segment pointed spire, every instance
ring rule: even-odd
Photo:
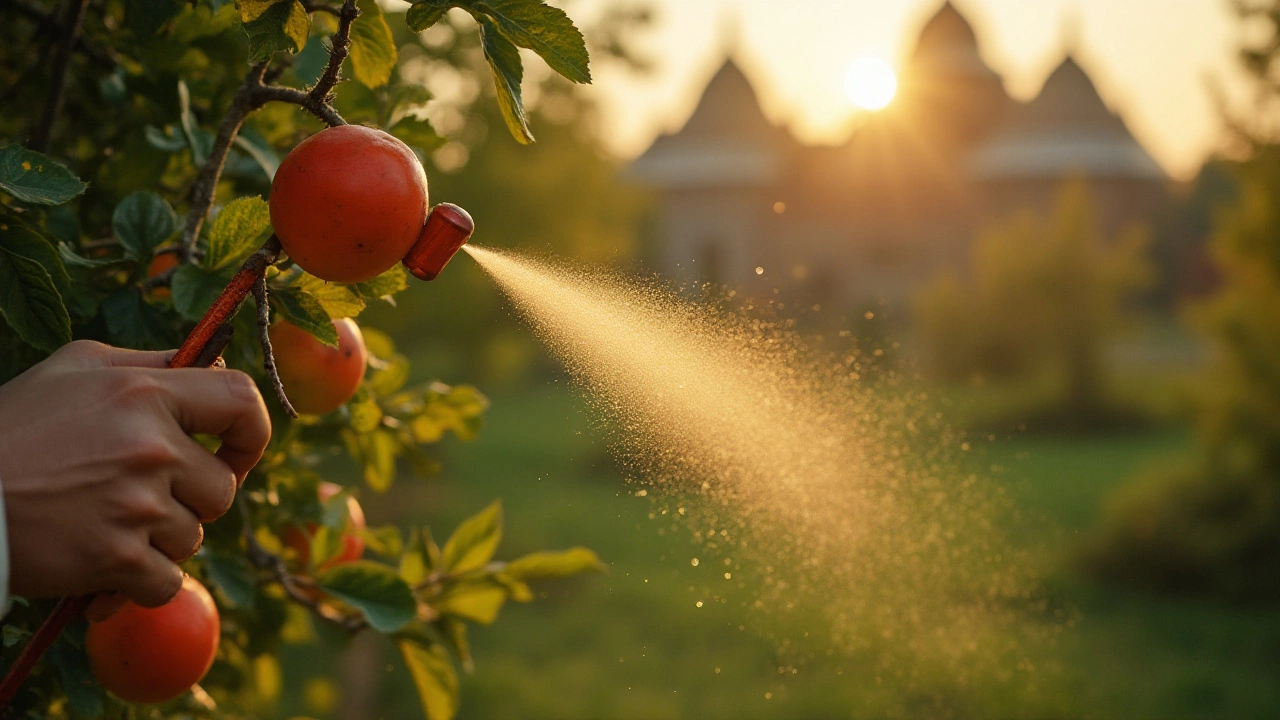
[[[721,54],[726,58],[732,58],[736,56],[742,45],[742,18],[737,6],[732,4],[724,4],[721,9],[719,24],[719,43],[721,47]]]
[[[1066,0],[1063,7],[1062,17],[1060,23],[1060,32],[1062,48],[1065,56],[1070,57],[1076,56],[1082,47],[1084,20],[1083,9],[1078,0]]]

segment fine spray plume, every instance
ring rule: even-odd
[[[600,424],[613,452],[631,475],[631,494],[651,504],[649,516],[663,533],[678,532],[692,539],[693,554],[676,565],[696,607],[719,604],[778,645],[780,654],[801,666],[807,658],[836,655],[907,684],[928,671],[965,683],[992,657],[1038,646],[1056,632],[1057,622],[1027,623],[1012,607],[1036,609],[1038,583],[1026,553],[1008,540],[1014,511],[1000,487],[974,471],[968,440],[943,422],[923,395],[890,370],[874,371],[880,348],[836,352],[808,346],[788,322],[762,319],[759,306],[734,310],[689,299],[663,284],[475,246],[466,248],[568,370]],[[1010,631],[1028,633],[1028,647],[992,646],[1009,642]]]

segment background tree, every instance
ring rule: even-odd
[[[1103,368],[1104,342],[1125,320],[1127,303],[1149,282],[1151,271],[1145,257],[1147,234],[1140,228],[1132,228],[1113,240],[1099,236],[1090,192],[1085,182],[1066,183],[1049,219],[1026,214],[985,232],[973,246],[969,276],[943,275],[917,298],[916,311],[930,366],[942,378],[957,382],[978,378],[1027,380],[1049,377],[1057,389],[1057,411],[1086,423],[1099,417],[1109,404]]]
[[[1215,295],[1194,310],[1195,322],[1209,334],[1217,348],[1215,367],[1203,380],[1195,414],[1200,447],[1194,461],[1173,472],[1154,473],[1115,499],[1108,526],[1085,555],[1087,566],[1104,578],[1166,591],[1206,593],[1237,600],[1274,604],[1280,593],[1280,147],[1269,111],[1280,96],[1276,68],[1280,55],[1280,2],[1236,2],[1241,19],[1259,31],[1258,40],[1242,49],[1242,61],[1254,79],[1258,105],[1248,121],[1233,122],[1246,158],[1226,165],[1234,175],[1237,192],[1222,208],[1210,249],[1223,283]]]

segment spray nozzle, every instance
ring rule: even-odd
[[[405,267],[417,278],[426,281],[435,279],[454,255],[468,240],[474,229],[474,221],[464,209],[451,203],[440,203],[432,209],[417,240],[403,260]]]

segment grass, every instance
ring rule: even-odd
[[[1188,434],[1176,429],[1125,437],[1013,438],[978,444],[973,451],[974,462],[1003,469],[998,475],[1044,533],[1030,540],[1054,551],[1053,591],[1077,619],[1017,682],[1002,681],[998,671],[967,684],[922,670],[912,679],[895,678],[864,659],[836,656],[793,665],[765,635],[772,629],[730,603],[695,604],[717,580],[715,568],[690,566],[693,546],[662,523],[649,520],[650,502],[630,495],[579,406],[562,384],[550,383],[495,398],[487,428],[476,443],[447,445],[444,476],[435,482],[402,481],[393,497],[364,500],[373,521],[430,523],[439,537],[462,518],[501,496],[508,518],[503,558],[536,549],[587,545],[610,564],[611,573],[549,585],[537,604],[509,606],[494,626],[475,628],[472,639],[477,670],[463,681],[463,718],[820,718],[867,717],[1257,718],[1280,715],[1280,616],[1125,594],[1094,586],[1072,572],[1066,560],[1072,541],[1096,524],[1106,494],[1148,463],[1175,459],[1188,448]],[[378,709],[368,717],[413,718],[419,712],[410,686],[385,646],[380,652],[390,670],[379,674]],[[285,687],[304,687],[310,674],[320,670],[313,651],[295,649],[287,655]],[[325,703],[295,692],[281,703],[281,712],[325,715]]]

